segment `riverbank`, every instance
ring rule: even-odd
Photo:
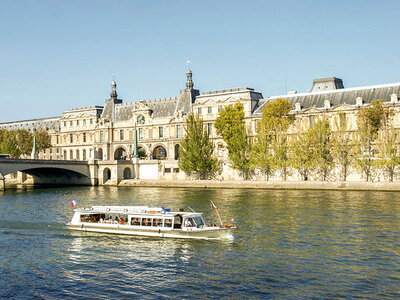
[[[288,182],[274,181],[229,181],[207,180],[136,180],[132,179],[130,180],[122,180],[118,186],[134,186],[157,187],[183,187],[206,188],[234,188],[267,189],[283,189],[306,190],[366,190],[389,191],[400,191],[400,183],[390,182],[322,182],[292,181]]]

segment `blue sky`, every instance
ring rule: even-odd
[[[13,1],[1,0],[0,5],[0,98],[1,103],[0,122],[61,115],[64,110],[75,107],[103,104],[109,94],[113,73],[118,84],[118,94],[126,102],[176,96],[185,85],[186,61],[191,60],[195,87],[203,91],[247,86],[263,93],[264,97],[281,94],[291,90],[303,92],[311,88],[313,79],[334,76],[342,78],[346,87],[396,82],[400,82],[400,1],[189,1],[73,1]]]

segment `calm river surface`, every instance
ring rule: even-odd
[[[400,298],[400,193],[381,192],[304,191],[224,189],[153,188],[75,187],[73,188],[13,190],[0,192],[0,297],[52,299],[57,298],[177,298],[321,298]],[[215,222],[217,217],[210,207],[210,199],[216,203],[223,218],[228,221],[233,217],[239,226],[233,242],[143,238],[97,234],[70,233],[64,224],[73,216],[70,201],[78,198],[78,206],[105,205],[139,205],[162,206],[177,209],[187,206],[205,213],[206,221]]]

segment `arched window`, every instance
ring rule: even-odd
[[[120,147],[119,148],[118,147],[114,153],[114,159],[117,160],[125,160],[127,155],[127,154],[124,148]]]
[[[103,158],[103,152],[102,148],[99,148],[97,152],[97,158],[100,160],[104,159]]]
[[[162,146],[157,146],[153,151],[153,159],[164,160],[167,158],[167,153],[164,147]]]
[[[145,149],[141,146],[139,146],[138,149],[138,155],[140,159],[145,159],[146,157],[146,153]]]

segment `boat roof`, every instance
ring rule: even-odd
[[[170,209],[165,208],[161,207],[135,206],[91,206],[93,207],[79,208],[74,209],[74,212],[80,212],[93,214],[94,213],[105,213],[112,214],[110,213],[127,214],[160,215],[164,215],[173,216],[178,214],[185,215],[202,215],[202,213],[188,212],[171,212]]]

